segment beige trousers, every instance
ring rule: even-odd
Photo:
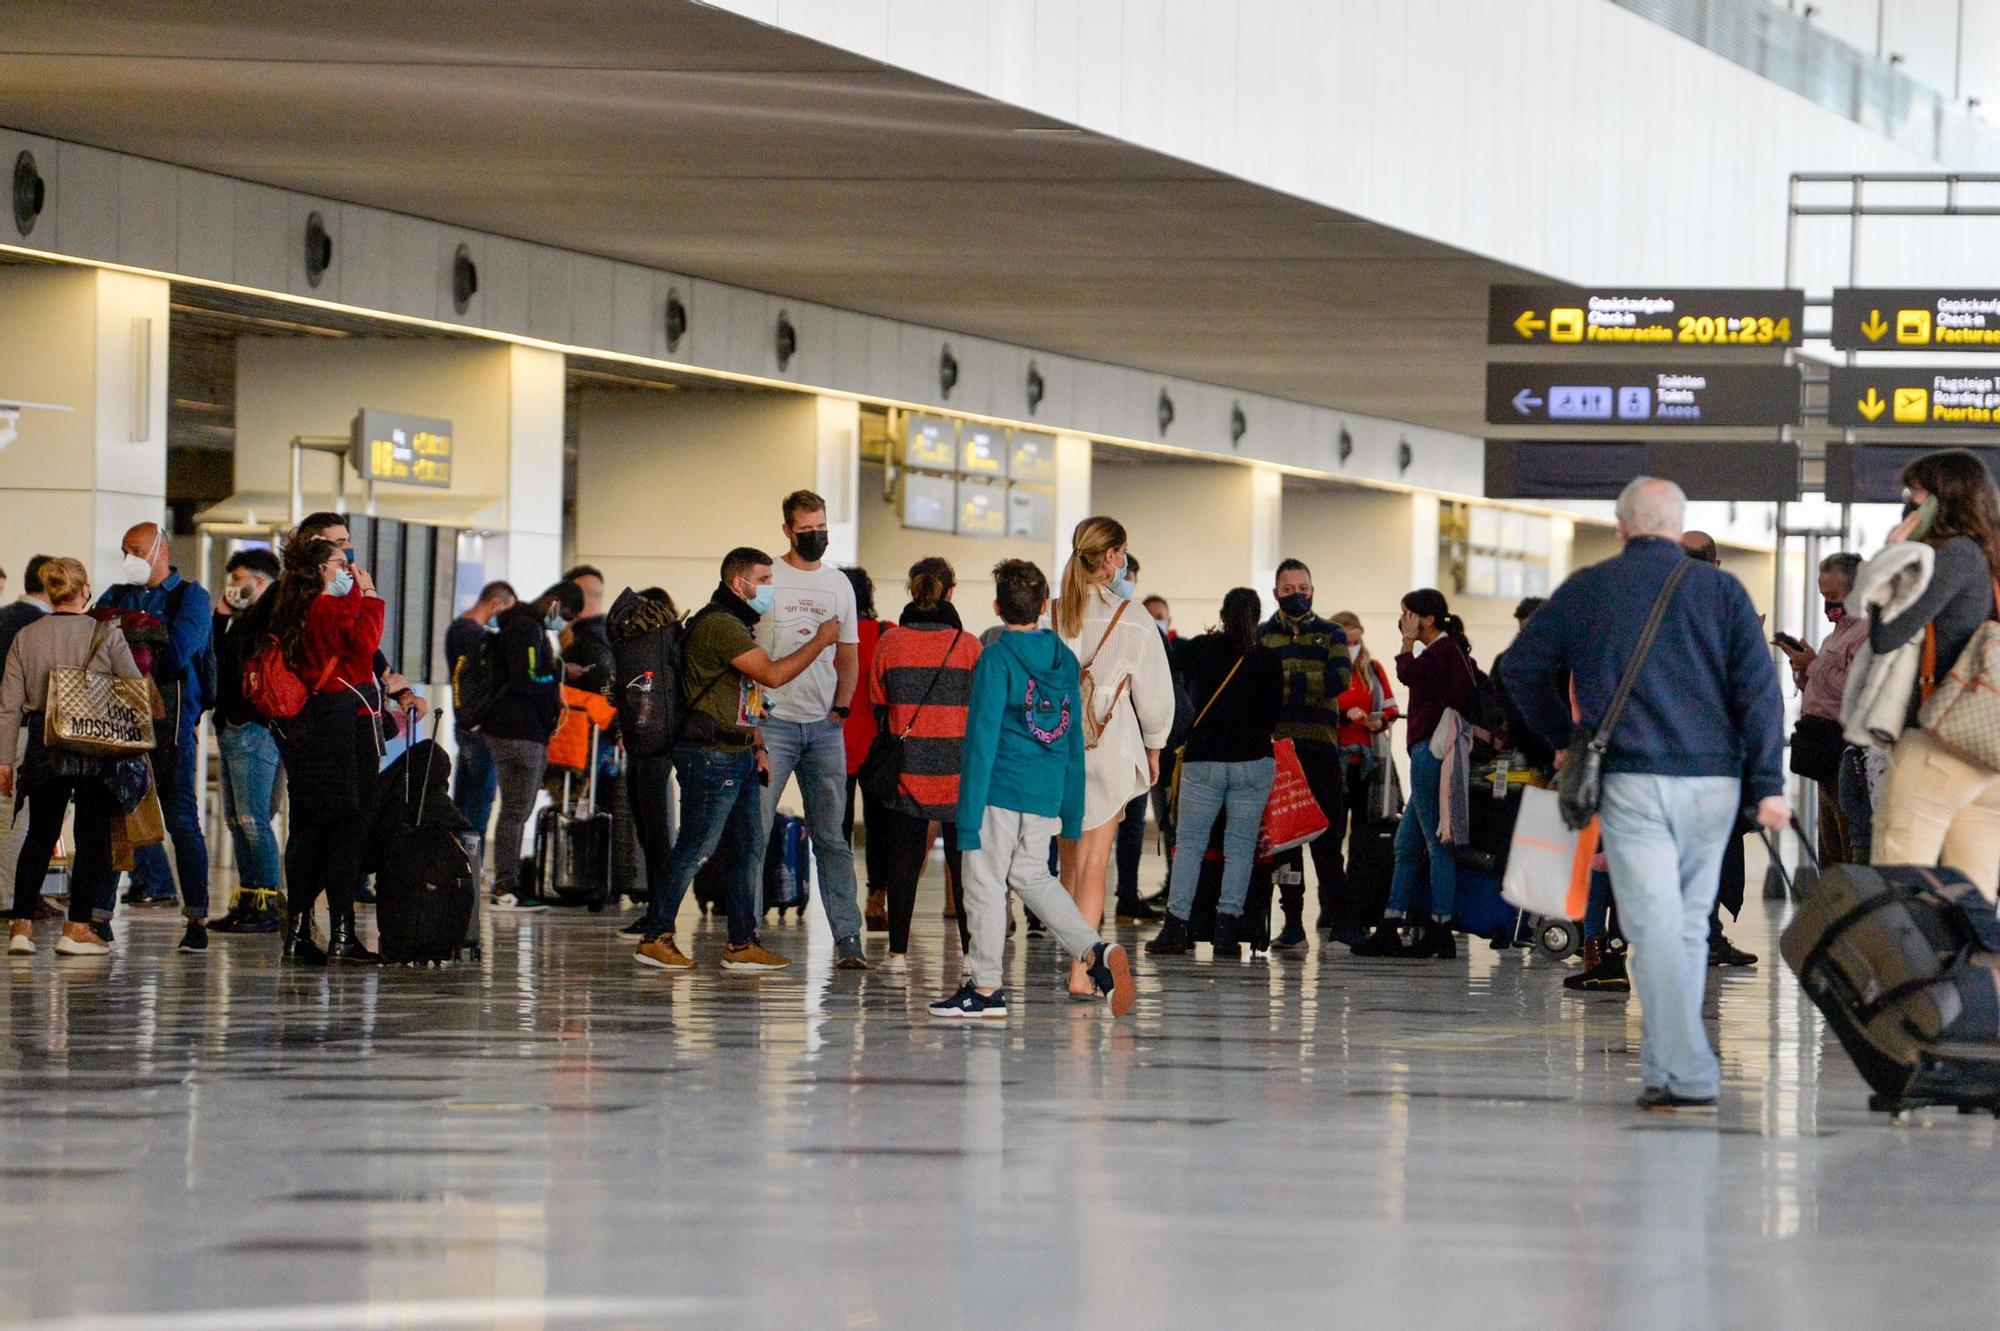
[[[2000,774],[1953,755],[1920,730],[1907,730],[1893,747],[1882,798],[1875,812],[1872,862],[1882,865],[1939,864],[1963,873],[1991,901],[2000,889]]]

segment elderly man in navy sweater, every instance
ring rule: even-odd
[[[1573,678],[1582,725],[1595,727],[1616,690],[1659,592],[1675,567],[1688,565],[1619,722],[1608,739],[1600,814],[1618,912],[1632,949],[1631,972],[1643,1010],[1642,1109],[1712,1109],[1719,1091],[1719,1067],[1702,1021],[1711,909],[1716,895],[1719,865],[1741,807],[1754,801],[1758,823],[1775,830],[1789,823],[1782,762],[1782,701],[1756,613],[1742,584],[1715,565],[1689,561],[1681,546],[1686,500],[1678,485],[1642,476],[1627,486],[1616,504],[1623,553],[1569,577],[1506,653],[1504,682],[1530,724],[1560,750],[1574,730],[1562,678]]]

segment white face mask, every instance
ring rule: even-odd
[[[140,586],[146,586],[151,582],[153,574],[151,559],[158,549],[160,537],[156,535],[154,544],[145,556],[127,553],[122,557],[121,568],[124,582]]]
[[[230,586],[223,591],[224,599],[229,606],[240,611],[249,608],[253,603],[253,590],[247,586]]]

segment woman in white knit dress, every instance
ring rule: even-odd
[[[1082,838],[1060,843],[1062,881],[1091,927],[1101,924],[1108,866],[1122,812],[1135,797],[1151,789],[1157,780],[1161,753],[1174,720],[1175,699],[1164,642],[1148,613],[1131,605],[1132,585],[1125,572],[1127,536],[1121,525],[1107,517],[1090,517],[1077,526],[1054,617],[1056,631],[1077,657],[1089,679],[1086,728],[1087,796]],[[1073,965],[1068,989],[1074,998],[1096,1000],[1098,994],[1085,969]]]

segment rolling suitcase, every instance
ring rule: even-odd
[[[729,866],[727,857],[718,849],[698,870],[690,886],[700,912],[704,916],[712,914],[723,907]]]
[[[1348,848],[1347,869],[1350,913],[1354,927],[1370,932],[1380,923],[1388,903],[1394,871],[1394,845],[1399,823],[1392,820],[1384,822],[1366,822],[1351,834]]]
[[[1190,938],[1198,942],[1213,942],[1226,857],[1223,848],[1225,817],[1218,819],[1203,857],[1195,898],[1188,921]],[[1274,866],[1259,863],[1253,868],[1243,910],[1241,939],[1255,952],[1268,952],[1270,940],[1270,907],[1273,891]]]
[[[1780,938],[1781,953],[1871,1088],[1870,1109],[1897,1114],[1935,1104],[2000,1115],[2000,919],[1978,890],[1955,871],[1930,866],[1826,866]]]
[[[764,866],[762,910],[778,909],[781,922],[787,910],[803,910],[810,897],[811,869],[810,857],[811,841],[802,819],[781,813],[774,818]]]
[[[565,906],[585,906],[594,913],[602,911],[610,900],[612,849],[614,829],[611,812],[598,808],[597,731],[591,730],[585,794],[574,802],[570,802],[572,775],[564,775],[564,808],[549,807],[536,816],[534,854],[539,893]]]
[[[444,963],[456,959],[474,933],[478,894],[473,860],[467,849],[465,824],[449,797],[450,761],[438,764],[438,744],[432,739],[410,747],[385,774],[385,781],[402,796],[394,809],[395,825],[386,831],[376,872],[376,918],[383,961],[408,964]],[[413,773],[421,762],[421,776]]]

